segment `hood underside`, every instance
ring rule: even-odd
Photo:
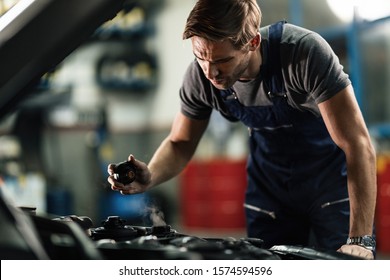
[[[13,111],[19,102],[25,98],[42,76],[59,63],[82,43],[91,36],[98,27],[115,16],[123,7],[123,0],[21,0],[0,18],[0,118]]]

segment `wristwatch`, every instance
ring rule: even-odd
[[[347,240],[346,244],[349,245],[358,245],[370,250],[374,251],[375,249],[376,244],[375,240],[372,236],[366,235],[365,236],[353,237],[349,237]]]

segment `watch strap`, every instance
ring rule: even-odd
[[[357,236],[359,237],[349,237],[347,240],[347,244],[350,245],[360,245],[362,242],[363,237],[361,236]]]
[[[350,236],[347,240],[346,244],[349,245],[358,245],[370,250],[375,250],[376,244],[374,237],[367,235],[363,236],[351,237]]]

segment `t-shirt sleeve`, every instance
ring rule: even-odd
[[[185,115],[190,118],[197,119],[206,119],[210,117],[212,111],[212,107],[208,98],[211,94],[211,89],[205,86],[210,83],[205,82],[201,74],[196,61],[194,61],[188,67],[184,77],[182,86],[179,93],[181,102],[181,112]]]
[[[318,34],[314,32],[310,32],[300,40],[294,56],[297,60],[295,62],[299,67],[297,72],[303,77],[303,86],[305,90],[317,104],[322,102],[330,98],[346,87],[351,83],[348,76],[344,71],[339,59],[334,52],[326,40]]]

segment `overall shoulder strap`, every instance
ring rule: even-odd
[[[281,69],[280,52],[280,43],[283,31],[283,26],[287,21],[280,21],[269,26],[269,42],[267,48],[268,48],[267,52],[269,55],[267,62],[266,80],[268,80],[268,85],[270,92],[273,96],[283,96],[286,92],[283,78]],[[234,91],[230,88],[231,89],[222,90],[220,91],[223,98],[227,100],[235,98],[233,95]]]
[[[281,69],[280,48],[280,43],[283,31],[283,26],[287,21],[280,21],[273,24],[269,27],[269,39],[268,52],[269,56],[268,61],[268,72],[269,88],[270,92],[274,95],[279,95],[286,92],[283,78]]]

